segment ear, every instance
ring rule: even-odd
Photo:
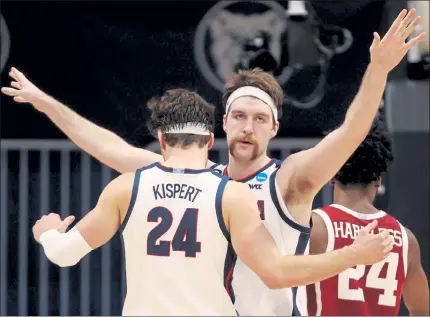
[[[158,138],[160,145],[161,150],[164,151],[166,150],[166,143],[164,135],[159,129],[157,132]]]
[[[223,129],[225,133],[227,129],[226,128],[227,115],[225,113],[223,116]]]
[[[214,133],[211,132],[210,135],[210,139],[208,143],[208,150],[211,150],[214,144]]]
[[[275,137],[277,134],[279,130],[280,125],[279,121],[276,121],[275,125],[274,125],[272,130],[271,133],[271,138]]]
[[[380,178],[375,182],[376,187],[378,187],[382,185],[382,177],[378,177]]]

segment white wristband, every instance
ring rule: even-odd
[[[54,229],[49,230],[41,234],[39,240],[44,249],[46,255],[50,261],[62,267],[75,265],[77,263],[87,254],[92,251],[92,249],[85,240],[75,226],[68,233],[61,233]]]

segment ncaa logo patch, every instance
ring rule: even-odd
[[[265,182],[263,181],[267,180],[267,174],[262,172],[262,173],[257,174],[256,176],[256,180],[260,182]]]

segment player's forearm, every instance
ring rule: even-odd
[[[66,233],[61,233],[54,229],[49,230],[43,233],[40,237],[40,242],[44,249],[45,254],[50,261],[61,267],[66,267],[75,265],[87,254],[92,251],[92,249],[85,240],[75,226],[73,229]]]
[[[348,135],[352,137],[365,138],[369,131],[380,105],[387,81],[388,73],[376,65],[369,64],[369,65],[364,76],[359,90],[355,98],[347,111],[345,120],[342,128],[348,129]]]
[[[355,254],[351,247],[347,247],[331,252],[317,255],[295,256],[284,256],[276,269],[276,276],[274,279],[275,287],[270,288],[285,288],[311,284],[332,277],[349,268],[357,264],[357,262]]]
[[[83,150],[107,165],[113,168],[118,169],[110,152],[115,151],[125,146],[131,147],[122,139],[114,133],[95,124],[81,116],[65,105],[49,96],[47,96],[39,101],[46,104],[41,108],[45,109],[45,113],[58,128],[63,131],[70,140]]]

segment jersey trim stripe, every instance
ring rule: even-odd
[[[224,265],[224,286],[233,304],[235,303],[235,295],[233,287],[232,288],[233,274],[234,268],[237,260],[237,256],[235,252],[231,243],[229,243],[227,248],[226,257]]]
[[[121,234],[124,230],[130,217],[134,207],[136,200],[138,192],[140,181],[142,171],[154,167],[154,164],[151,164],[151,165],[138,169],[135,173],[132,191],[132,194],[130,204],[127,211],[124,219],[119,229],[119,230]]]
[[[300,255],[304,254],[308,244],[310,235],[308,233],[302,232],[301,232],[299,236],[299,237],[295,253],[295,255]],[[292,316],[301,316],[301,314],[297,305],[297,295],[298,287],[294,287],[292,288],[293,300],[293,307]]]
[[[330,252],[334,250],[335,237],[332,223],[329,217],[326,212],[320,209],[316,209],[312,211],[321,217],[326,227],[327,231],[327,243],[326,247],[325,252]]]
[[[212,165],[208,168],[211,169],[216,169],[216,167],[217,167],[221,164],[216,163]]]
[[[124,238],[122,232],[120,235],[119,233],[121,244],[121,286],[120,284],[121,290],[120,288],[121,294],[121,307],[123,307],[126,297],[127,292],[127,288],[126,275],[127,275],[126,268],[126,262],[125,247],[125,243]]]
[[[335,238],[333,227],[332,223],[329,217],[325,211],[321,209],[316,209],[312,211],[321,217],[326,227],[327,233],[327,243],[326,247],[325,252],[330,252],[334,250]],[[321,283],[317,281],[314,285],[315,290],[316,310],[315,315],[317,316],[321,316],[322,310],[322,298]]]
[[[344,206],[337,204],[331,204],[330,207],[333,207],[341,210],[359,219],[366,220],[372,220],[381,218],[385,216],[387,214],[382,210],[376,213],[368,214],[359,213]]]
[[[399,221],[397,221],[400,227],[402,234],[402,239],[403,245],[402,250],[404,271],[405,277],[407,276],[408,264],[408,254],[409,244],[409,240],[406,229]]]
[[[226,185],[229,179],[228,177],[222,177],[222,179],[219,185],[216,193],[215,202],[215,206],[216,214],[219,226],[226,239],[231,244],[230,235],[225,225],[225,222],[223,217],[222,206],[222,198],[225,188]]]
[[[214,175],[222,177],[216,193],[215,204],[216,213],[219,226],[228,243],[225,261],[224,266],[224,286],[234,305],[235,300],[235,296],[234,291],[232,285],[233,276],[233,272],[237,258],[236,254],[232,246],[230,234],[227,229],[225,223],[222,210],[222,198],[227,182],[231,179],[228,177],[215,174]]]
[[[279,169],[272,173],[270,177],[269,182],[270,194],[274,204],[281,218],[286,224],[295,229],[303,233],[310,234],[311,230],[312,223],[310,221],[310,227],[305,227],[298,224],[286,216],[284,209],[283,207],[282,209],[281,204],[278,197],[278,193],[276,183],[276,175],[279,170]],[[284,203],[282,200],[282,204],[284,205]]]
[[[258,174],[263,172],[274,164],[278,162],[280,160],[275,159],[271,159],[267,164],[260,169],[247,176],[244,177],[237,180],[235,181],[239,182],[243,182],[243,183],[247,182],[252,179]],[[228,176],[228,165],[226,165],[223,174],[227,176]]]
[[[163,165],[159,162],[157,162],[152,165],[154,165],[158,168],[165,172],[181,174],[196,174],[208,172],[213,172],[212,169],[208,168],[202,169],[198,169],[180,168],[176,168],[168,167]]]

